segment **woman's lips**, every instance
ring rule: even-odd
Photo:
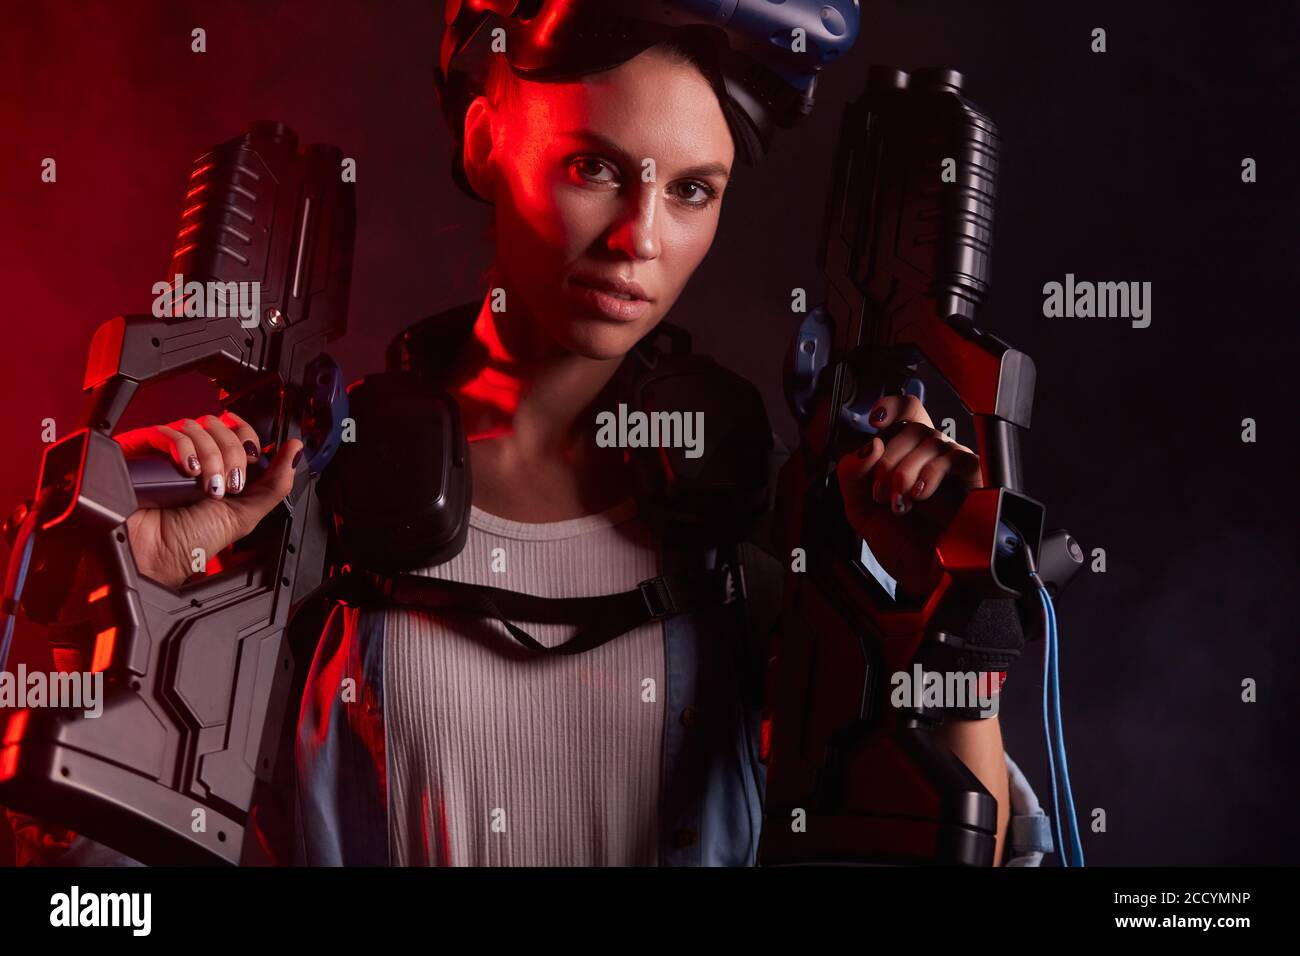
[[[648,300],[640,298],[620,298],[617,294],[586,284],[580,279],[575,277],[570,280],[568,291],[571,297],[588,306],[606,318],[618,321],[634,321],[642,318],[648,313],[651,304]]]

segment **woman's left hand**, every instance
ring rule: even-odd
[[[873,435],[857,452],[843,456],[838,467],[841,489],[854,488],[877,504],[886,505],[896,514],[906,514],[915,502],[929,499],[943,482],[955,482],[965,489],[979,487],[981,483],[979,458],[973,450],[950,439],[936,429],[919,399],[909,396],[881,398],[869,413],[869,422],[881,432],[899,420],[908,423],[886,444]]]
[[[939,529],[904,519],[916,502],[930,499],[942,485],[956,483],[963,491],[981,486],[980,458],[969,448],[953,441],[935,429],[921,402],[912,396],[893,396],[880,399],[870,412],[869,423],[882,431],[896,422],[906,422],[887,444],[875,435],[857,450],[842,457],[836,467],[846,517],[852,527],[869,542],[878,559],[905,590],[913,594],[925,594],[933,586],[937,566],[935,534]]]

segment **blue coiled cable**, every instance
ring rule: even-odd
[[[1036,570],[1031,570],[1030,577],[1037,586],[1044,613],[1045,640],[1043,678],[1043,716],[1051,778],[1054,813],[1053,822],[1059,854],[1063,866],[1083,867],[1085,863],[1068,769],[1060,701],[1059,660],[1059,636],[1054,608],[1048,590]],[[1060,790],[1064,790],[1064,807],[1061,800]],[[1067,846],[1065,835],[1068,830],[1069,842]],[[1058,790],[1058,765],[1060,776],[1060,786]]]

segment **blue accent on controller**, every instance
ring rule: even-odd
[[[323,353],[307,366],[305,380],[311,389],[307,401],[308,410],[315,425],[312,435],[304,435],[309,471],[320,475],[338,451],[342,438],[343,424],[349,413],[349,405],[345,382],[338,364],[329,356]]]

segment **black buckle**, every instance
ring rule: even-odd
[[[391,600],[393,589],[393,580],[389,576],[370,571],[361,571],[346,567],[339,573],[339,580],[336,593],[339,599],[351,606],[360,607],[375,603],[383,604]]]
[[[734,567],[730,564],[725,564],[719,569],[723,576],[723,605],[729,605],[738,600],[746,600],[748,595],[743,563],[737,562]]]
[[[638,588],[652,619],[659,619],[676,613],[677,608],[663,578],[658,577],[638,584]]]

